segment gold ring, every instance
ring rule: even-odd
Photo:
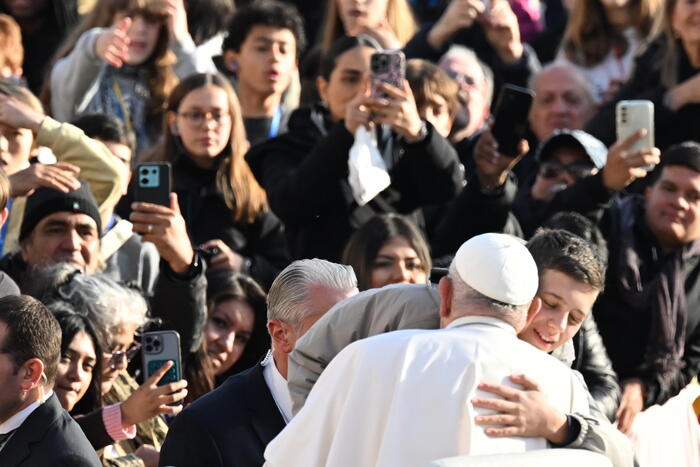
[[[148,234],[152,233],[153,227],[152,225],[148,224],[147,227],[147,232]]]

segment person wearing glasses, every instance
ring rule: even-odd
[[[243,157],[248,148],[240,104],[227,79],[219,74],[201,74],[189,75],[174,89],[168,101],[163,141],[143,156],[144,161],[166,161],[172,164],[173,191],[177,194],[179,210],[184,218],[193,243],[210,252],[207,263],[211,269],[225,269],[250,275],[266,289],[275,277],[290,261],[282,226],[276,216],[269,211],[265,193],[253,176]],[[134,215],[147,212],[142,208],[137,208],[130,219],[134,224],[134,232],[153,238],[160,230],[156,218],[149,220]],[[133,198],[133,182],[122,204],[126,210],[119,213],[125,218]],[[159,211],[170,212],[168,208],[156,207]]]
[[[36,288],[33,292],[59,317],[63,332],[62,355],[59,365],[56,393],[62,406],[74,416],[95,449],[99,451],[104,466],[126,466],[138,462],[147,465],[157,465],[159,450],[167,432],[167,426],[160,414],[178,414],[183,408],[179,404],[187,395],[187,381],[183,380],[159,386],[158,382],[170,367],[170,363],[165,364],[140,386],[126,370],[130,360],[137,355],[140,345],[135,339],[136,333],[150,323],[146,301],[137,291],[123,286],[101,274],[85,275],[70,264],[62,263],[44,269],[36,278]],[[75,327],[80,327],[81,331],[73,332]]]

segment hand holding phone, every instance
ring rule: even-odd
[[[648,100],[624,100],[616,103],[616,124],[617,140],[620,141],[626,140],[641,130],[646,130],[644,135],[637,138],[626,148],[629,153],[654,148],[654,104]],[[645,165],[644,169],[648,171],[654,170],[655,165]]]
[[[403,89],[403,85],[405,77],[406,58],[402,51],[388,51],[386,52],[376,52],[371,56],[370,67],[370,72],[372,87],[372,97],[389,97],[387,94],[379,85],[381,83],[387,84],[398,89]]]
[[[168,361],[160,367],[135,391],[122,404],[122,425],[127,426],[134,425],[161,414],[178,414],[182,409],[181,401],[187,396],[187,380],[178,380],[166,384],[162,382],[174,367],[174,362]]]
[[[167,162],[155,162],[153,163],[143,163],[138,165],[136,171],[135,200],[140,202],[144,202],[166,206],[170,206],[170,194],[172,187],[171,165]]]

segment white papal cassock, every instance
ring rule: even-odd
[[[474,421],[475,415],[489,412],[472,406],[470,400],[476,396],[493,396],[475,389],[481,381],[512,385],[507,376],[524,373],[539,382],[551,405],[563,412],[588,414],[587,392],[570,369],[555,359],[518,338],[510,325],[496,318],[473,316],[456,319],[447,329],[431,331],[398,331],[358,341],[348,346],[333,359],[312,390],[302,410],[268,446],[265,452],[266,465],[275,467],[302,466],[364,467],[375,466],[399,467],[424,466],[434,459],[459,455],[517,452],[548,447],[543,438],[489,438]]]

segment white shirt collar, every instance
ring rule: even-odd
[[[49,391],[43,398],[34,402],[15,414],[0,425],[0,434],[6,434],[20,427],[29,416],[35,410],[49,398],[53,393],[53,391]]]
[[[266,383],[278,408],[287,424],[292,419],[292,400],[288,389],[286,380],[279,371],[272,357],[271,351],[269,351],[262,363],[263,367],[263,375]]]
[[[514,335],[516,334],[515,328],[507,322],[495,317],[490,316],[471,315],[458,318],[449,323],[445,328],[453,328],[471,325],[486,325],[493,326],[511,333]]]

